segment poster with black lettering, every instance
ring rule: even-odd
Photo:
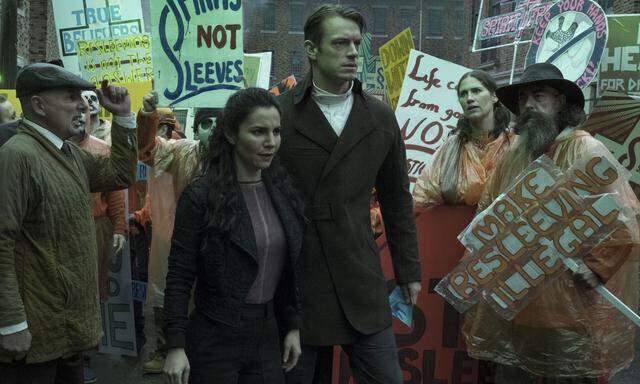
[[[222,108],[229,96],[244,87],[243,62],[243,13],[241,0],[215,1],[193,1],[153,0],[151,5],[153,60],[155,88],[159,97],[159,105],[178,107],[203,107]]]
[[[108,299],[101,304],[102,316],[103,336],[99,344],[99,352],[117,355],[137,356],[135,321],[134,317],[131,267],[129,241],[127,240],[121,252],[114,253],[110,256],[108,264]],[[128,190],[124,190],[125,204],[125,212],[128,212]]]
[[[597,2],[592,0],[561,0],[554,4],[540,19],[534,31],[525,62],[525,67],[535,63],[547,62],[553,64],[561,70],[565,79],[573,81],[581,88],[586,88],[597,74],[608,36],[608,26],[606,14]]]
[[[629,174],[605,151],[593,156],[585,156],[565,173],[545,154],[518,176],[511,187],[503,193],[486,209],[476,216],[465,230],[458,237],[468,252],[457,267],[442,280],[435,289],[460,312],[464,312],[482,299],[504,318],[510,320],[532,300],[544,293],[545,287],[566,270],[564,259],[580,260],[599,244],[624,225],[625,221],[634,216],[630,210],[624,206],[619,195],[611,192],[611,185],[622,180],[628,181]]]
[[[78,55],[77,41],[81,40],[85,41],[116,38],[139,34],[144,32],[144,25],[141,5],[140,1],[110,0],[52,0],[53,10],[56,28],[58,32],[58,43],[61,57],[65,68],[81,76],[78,60]]]
[[[462,116],[456,90],[456,86],[460,78],[470,69],[415,50],[411,50],[395,114],[405,142],[407,156],[409,177],[412,190],[416,179],[427,164],[433,154],[445,140],[451,130],[455,128],[458,120]]]

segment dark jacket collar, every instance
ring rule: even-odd
[[[306,75],[302,82],[297,85],[292,91],[293,95],[294,104],[298,104],[303,101],[306,97],[310,95],[313,87],[312,72],[311,69]],[[368,95],[363,91],[362,84],[357,78],[352,81],[354,82],[353,86],[352,91],[355,94],[361,95],[366,102]]]

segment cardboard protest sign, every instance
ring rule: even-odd
[[[457,94],[456,87],[459,80],[469,69],[464,67],[415,50],[411,50],[403,84],[395,114],[405,140],[411,188],[420,173],[428,163],[432,155],[445,140],[451,130],[455,128],[458,120],[462,116]]]
[[[637,73],[640,68],[640,15],[615,15],[613,16],[607,16],[609,31],[609,35],[600,66],[600,80],[601,89],[629,93],[640,93],[640,78]]]
[[[155,88],[158,92],[160,105],[169,106],[222,108],[232,94],[244,87],[242,6],[240,1],[220,2],[180,2],[178,7],[173,0],[158,0],[151,3],[153,58]]]
[[[590,133],[607,147],[620,164],[630,171],[630,181],[636,192],[640,191],[640,152],[638,152],[640,141],[640,97],[627,95],[622,93],[606,91],[596,104],[592,112],[582,128]]]
[[[483,40],[506,36],[513,37],[520,37],[525,29],[529,28],[536,24],[541,17],[546,13],[553,3],[545,0],[520,0],[516,2],[514,11],[499,15],[493,16],[480,20],[476,33],[476,39]]]
[[[60,55],[66,69],[80,75],[77,53],[77,41],[81,40],[86,41],[116,38],[143,33],[144,27],[142,10],[140,1],[110,0],[52,0],[53,10],[56,28],[58,32]]]
[[[389,98],[391,108],[395,110],[401,90],[405,71],[410,52],[414,47],[414,43],[411,30],[408,28],[381,46],[379,51]]]
[[[459,239],[468,252],[459,265],[437,284],[436,291],[462,313],[483,298],[498,314],[507,319],[511,319],[534,298],[543,293],[545,286],[550,283],[566,269],[563,259],[567,258],[579,260],[620,227],[629,215],[624,206],[613,193],[608,193],[608,187],[619,179],[628,177],[626,173],[622,174],[607,153],[592,157],[586,156],[565,173],[550,159],[544,156],[537,160],[518,177],[513,185],[480,214],[475,217],[465,231],[460,234]]]
[[[592,0],[581,0],[579,1],[560,1],[551,6],[541,19],[535,28],[525,62],[525,66],[537,63],[545,62],[553,64],[561,70],[565,79],[573,81],[581,88],[585,89],[597,74],[603,52],[607,42],[608,32],[607,19],[605,13],[597,2]]]
[[[120,38],[100,40],[77,41],[78,59],[81,76],[88,81],[98,84],[105,79],[111,83],[120,84],[148,81],[153,80],[153,70],[151,60],[151,38],[147,33],[138,35],[132,35]]]
[[[286,78],[282,80],[277,84],[270,89],[269,90],[271,93],[277,96],[295,87],[297,83],[296,79],[294,75],[291,75]]]
[[[272,61],[272,52],[263,52],[261,53],[248,53],[244,54],[244,83],[245,87],[257,87],[265,89],[269,89],[269,84]]]

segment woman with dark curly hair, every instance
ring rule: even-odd
[[[498,161],[507,150],[511,141],[509,131],[510,113],[498,100],[495,92],[497,85],[494,79],[485,71],[475,70],[463,75],[456,88],[460,104],[463,110],[463,116],[459,121],[457,127],[437,151],[416,181],[413,192],[414,204],[418,210],[444,204],[449,205],[463,204],[472,206],[478,203],[485,184]]]
[[[213,131],[203,162],[203,173],[184,190],[177,206],[165,295],[168,354],[163,372],[170,383],[284,383],[283,371],[294,367],[300,354],[299,318],[300,304],[297,260],[301,247],[304,220],[302,201],[294,189],[290,180],[275,158],[280,145],[280,107],[273,96],[263,89],[249,88],[232,95],[224,108],[217,129]],[[195,310],[187,317],[189,299],[195,281]],[[278,326],[286,334],[281,352]]]

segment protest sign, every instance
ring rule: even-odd
[[[16,115],[17,118],[21,117],[22,111],[21,105],[19,99],[16,98],[16,94],[15,90],[11,89],[0,89],[0,95],[2,95],[11,103],[14,108]]]
[[[81,76],[88,81],[98,84],[105,79],[111,83],[120,84],[148,81],[153,80],[153,70],[151,60],[151,40],[149,34],[140,34],[119,38],[99,40],[77,41],[78,60]]]
[[[173,0],[158,0],[151,2],[153,58],[155,88],[158,92],[160,105],[169,106],[222,108],[230,95],[243,88],[243,25],[241,1],[210,2],[180,2],[178,7]]]
[[[615,15],[607,17],[609,28],[609,36],[600,67],[600,80],[601,89],[629,93],[640,93],[640,77],[638,75],[640,68],[640,15]]]
[[[129,83],[124,85],[128,90],[131,101],[131,112],[137,113],[143,106],[143,98],[146,94],[152,90],[152,85],[151,81],[142,81],[144,82]],[[101,119],[112,120],[112,116],[110,112],[103,108],[101,108],[99,116]]]
[[[412,317],[413,324],[410,329],[401,320],[393,318],[392,325],[404,382],[409,383],[490,383],[494,375],[476,360],[469,357],[460,332],[462,321],[461,315],[438,294],[433,289],[439,280],[456,266],[464,253],[464,249],[456,237],[468,224],[474,216],[475,207],[463,205],[435,207],[419,215],[416,219],[418,246],[421,262],[421,277],[423,289],[413,310]],[[354,382],[346,353],[336,346],[334,355],[333,384],[350,384]],[[383,234],[376,241],[380,250],[382,269],[389,287],[394,285],[394,275],[392,259]]]
[[[113,0],[52,0],[53,10],[56,28],[58,32],[60,55],[66,69],[80,75],[77,53],[77,41],[82,41],[116,38],[143,33],[144,27],[141,3],[137,1]]]
[[[503,36],[520,37],[525,29],[529,28],[536,24],[540,17],[544,15],[553,3],[542,0],[519,0],[516,4],[513,12],[489,17],[481,20],[476,31],[476,39],[485,40]]]
[[[392,109],[395,110],[400,94],[410,51],[415,48],[411,30],[408,28],[381,46],[379,50],[382,65],[390,104]]]
[[[295,87],[297,83],[296,79],[294,75],[291,75],[286,78],[282,80],[277,84],[270,89],[269,91],[273,94],[277,96]]]
[[[269,84],[272,61],[272,52],[264,52],[260,53],[248,53],[244,54],[244,87],[257,87],[265,89],[269,89]]]
[[[462,75],[471,70],[464,67],[415,50],[411,50],[409,57],[406,73],[395,114],[405,141],[408,165],[408,171],[412,189],[417,177],[424,168],[437,148],[444,142],[450,131],[456,127],[458,119],[462,116],[456,90],[456,86]]]
[[[502,194],[484,211],[475,217],[465,231],[460,234],[459,239],[468,252],[459,265],[437,285],[436,290],[460,312],[464,312],[482,298],[501,316],[510,320],[533,299],[543,293],[545,287],[566,270],[564,259],[580,259],[623,225],[623,221],[630,216],[616,194],[608,193],[610,185],[627,175],[621,174],[607,152],[596,156],[585,156],[565,173],[546,155],[537,160],[517,177],[513,185]]]
[[[133,305],[133,297],[129,241],[127,239],[121,252],[110,255],[108,269],[108,298],[105,302],[101,303],[103,332],[104,333],[99,345],[100,352],[118,355],[137,356],[135,324]],[[125,207],[125,212],[128,212],[128,191],[124,189]]]
[[[541,19],[534,30],[530,46],[525,62],[525,66],[545,62],[553,64],[561,70],[564,78],[574,82],[581,88],[585,89],[597,74],[600,63],[607,41],[608,31],[606,15],[598,3],[592,0],[582,0],[578,1],[564,0],[558,2],[551,6]]]
[[[590,133],[607,147],[620,164],[630,171],[630,181],[636,192],[640,191],[640,152],[638,152],[640,141],[640,97],[630,96],[622,93],[606,91],[596,104],[592,112],[582,128]]]

